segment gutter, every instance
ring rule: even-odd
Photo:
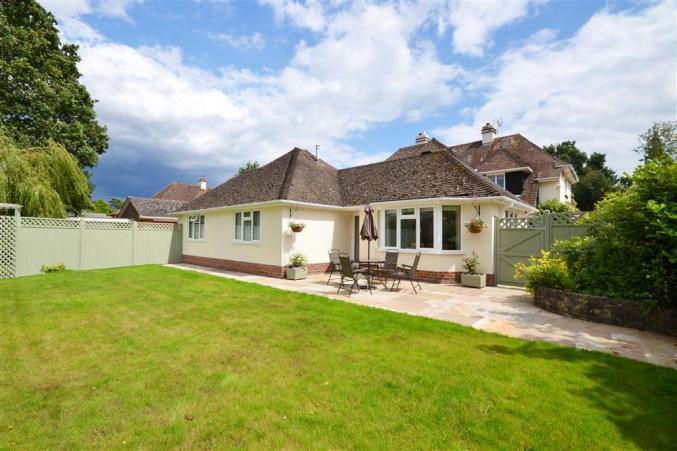
[[[300,201],[283,200],[279,200],[257,202],[218,207],[174,212],[178,215],[187,215],[197,213],[236,210],[253,207],[295,206],[340,211],[352,211],[363,209],[366,204],[345,206],[337,206],[304,202]],[[475,203],[483,201],[495,201],[510,206],[518,206],[526,209],[529,211],[536,211],[536,208],[526,203],[515,200],[505,196],[488,196],[484,197],[448,197],[424,198],[405,200],[400,200],[376,202],[371,203],[372,206],[378,206],[418,204],[425,202],[437,203],[442,202],[467,203]]]

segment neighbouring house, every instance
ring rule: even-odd
[[[344,169],[337,169],[304,149],[295,148],[260,168],[237,176],[180,207],[176,213],[183,228],[183,262],[277,277],[284,276],[289,255],[295,252],[307,254],[309,272],[325,272],[328,266],[328,250],[337,248],[351,255],[353,259],[366,258],[368,242],[358,239],[365,206],[369,203],[375,211],[380,238],[371,244],[371,258],[382,258],[387,247],[400,249],[400,263],[410,264],[417,251],[422,253],[419,269],[420,279],[437,282],[458,280],[462,271],[462,259],[475,251],[480,257],[480,271],[487,274],[488,283],[494,284],[494,217],[524,215],[534,212],[536,202],[555,189],[546,188],[542,183],[555,174],[572,184],[576,174],[566,165],[552,158],[520,135],[515,135],[451,147],[420,133],[414,146],[402,148],[385,161]],[[463,225],[478,217],[486,223],[485,229],[479,233],[470,233]],[[291,232],[290,223],[305,223],[303,232]],[[520,173],[521,191],[517,185],[513,172]],[[491,177],[501,171],[503,179]]]
[[[461,160],[500,186],[523,199],[526,203],[535,206],[542,202],[553,199],[566,203],[572,203],[572,186],[579,180],[571,163],[560,160],[545,152],[537,145],[519,134],[497,137],[495,127],[488,123],[481,130],[482,140],[451,146],[447,146],[434,139],[429,139],[425,133],[419,134],[415,145],[399,149],[386,160],[391,160],[409,157],[427,152],[450,151]]]
[[[125,218],[143,222],[153,222],[176,223],[178,218],[175,213],[177,209],[209,191],[206,179],[201,177],[198,184],[189,184],[178,182],[171,182],[157,193],[150,198],[145,197],[131,196],[128,197],[119,211],[113,213],[112,216],[120,218]]]

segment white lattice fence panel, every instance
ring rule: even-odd
[[[85,221],[85,229],[88,230],[131,230],[134,225],[130,222],[122,222],[100,221]]]
[[[138,229],[141,230],[165,231],[172,231],[176,228],[182,227],[178,224],[166,223],[154,223],[138,222]]]
[[[551,213],[551,220],[553,225],[578,225],[580,221],[584,214],[585,213],[579,212],[572,212],[568,213]]]
[[[22,227],[31,228],[41,228],[64,229],[77,229],[79,226],[79,219],[64,219],[50,218],[28,217],[21,217],[21,223]]]
[[[515,218],[503,218],[499,219],[499,225],[500,229],[534,229],[540,227],[542,223],[542,219],[537,216],[529,216],[531,217]]]
[[[10,278],[14,278],[16,274],[16,246],[17,238],[16,221],[14,217],[6,216],[0,216],[0,279]]]

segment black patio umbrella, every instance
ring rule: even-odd
[[[370,245],[371,241],[378,239],[378,235],[375,224],[373,216],[373,210],[369,203],[365,208],[365,216],[363,224],[360,232],[360,236],[362,240],[368,240],[368,260],[370,260]]]

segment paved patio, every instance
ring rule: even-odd
[[[677,369],[677,338],[665,335],[616,326],[606,325],[565,317],[545,311],[533,305],[531,295],[520,289],[497,287],[489,287],[479,290],[455,285],[422,283],[423,291],[416,295],[408,284],[402,283],[401,289],[390,293],[379,286],[371,295],[366,291],[356,292],[349,298],[344,290],[337,296],[338,283],[326,284],[327,275],[311,275],[307,280],[293,281],[221,270],[185,264],[176,264],[168,266],[261,284],[282,289],[320,295],[347,302],[462,324],[477,329],[525,339],[546,341],[582,349],[599,351]]]

